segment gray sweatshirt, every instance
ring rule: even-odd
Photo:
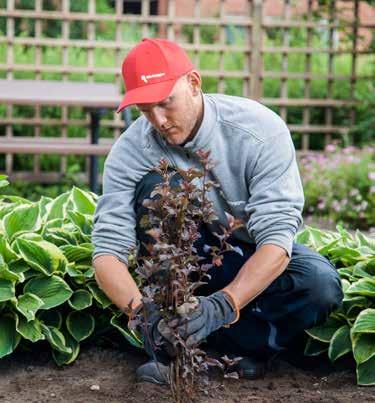
[[[103,194],[99,199],[94,218],[94,227],[92,238],[95,247],[93,257],[101,255],[113,255],[127,264],[129,251],[137,245],[135,230],[134,195],[136,186],[143,176],[159,164],[161,158],[167,159],[171,165],[184,169],[191,167],[201,167],[196,152],[201,149],[211,151],[211,159],[217,163],[211,174],[221,187],[212,190],[208,197],[213,201],[219,224],[227,225],[226,212],[243,220],[245,226],[234,233],[235,237],[250,244],[255,244],[257,248],[265,244],[271,244],[283,247],[291,257],[293,239],[302,222],[301,214],[304,202],[303,191],[295,155],[295,149],[287,126],[279,116],[265,106],[249,99],[217,94],[204,94],[204,116],[199,130],[193,140],[182,146],[169,145],[142,115],[121,135],[112,148],[105,163],[103,183]]]

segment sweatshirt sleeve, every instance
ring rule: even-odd
[[[94,216],[94,227],[92,235],[92,241],[94,245],[93,259],[101,255],[112,255],[117,257],[121,261],[128,265],[128,256],[131,249],[135,247],[136,243],[135,224],[134,201],[134,197],[137,180],[137,168],[132,155],[132,148],[125,146],[123,141],[120,138],[119,144],[115,144],[108,157],[105,164],[103,176],[103,193],[99,199]]]
[[[276,135],[266,139],[261,145],[249,179],[249,198],[245,210],[249,216],[247,227],[250,235],[255,241],[258,248],[265,244],[272,244],[283,247],[291,258],[293,240],[302,222],[302,211],[304,203],[303,190],[296,160],[296,152],[289,131],[286,129]]]

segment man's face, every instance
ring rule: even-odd
[[[169,96],[159,103],[153,103],[137,104],[138,108],[156,130],[165,138],[167,142],[173,145],[181,145],[187,140],[195,127],[200,115],[202,104],[199,81],[198,86],[193,77],[192,80],[189,72],[187,75],[178,79]]]

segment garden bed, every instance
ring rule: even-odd
[[[144,354],[92,346],[85,348],[74,364],[63,368],[57,367],[48,353],[35,352],[26,354],[19,351],[0,361],[0,402],[18,403],[73,402],[89,403],[100,402],[112,403],[119,402],[171,402],[169,389],[146,383],[135,383],[135,369],[146,360]],[[279,360],[265,378],[256,381],[225,379],[214,375],[206,394],[202,392],[198,399],[199,403],[210,402],[282,402],[286,403],[301,402],[375,402],[375,387],[361,387],[356,385],[356,378],[353,369],[333,369],[325,360],[314,361],[314,369],[301,369]]]

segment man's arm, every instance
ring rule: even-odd
[[[124,312],[131,302],[132,310],[141,303],[141,294],[134,280],[128,270],[127,266],[116,258],[115,256],[109,255],[101,255],[94,259],[93,264],[95,271],[95,278],[99,286],[113,303],[121,310]]]
[[[284,271],[290,261],[284,248],[270,244],[265,244],[260,247],[246,262],[242,267],[232,282],[223,289],[229,291],[234,298],[239,309],[245,306],[265,289]]]

